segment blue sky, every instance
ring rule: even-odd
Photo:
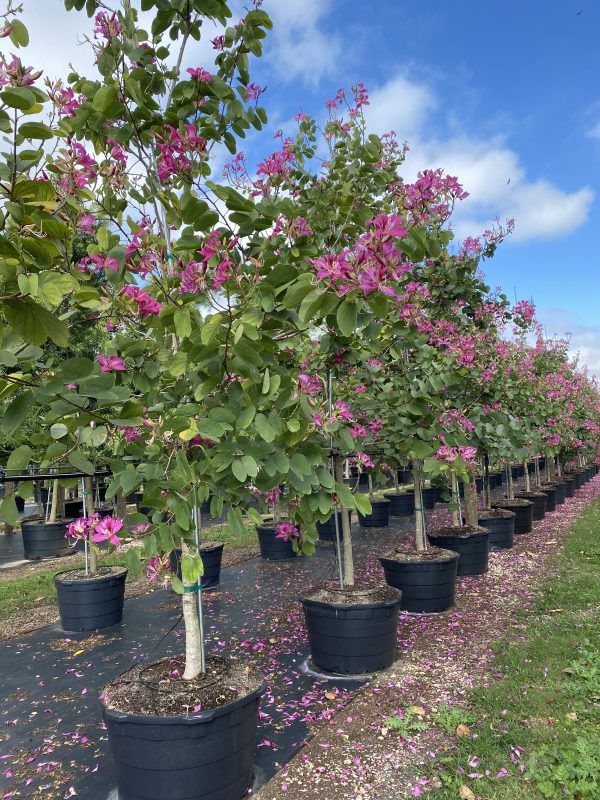
[[[399,140],[406,139],[411,148],[406,165],[407,179],[423,167],[440,167],[459,177],[471,195],[456,214],[455,230],[458,237],[480,233],[496,217],[516,217],[516,232],[485,268],[491,286],[501,285],[511,297],[533,298],[549,334],[573,332],[573,347],[600,376],[600,282],[596,232],[600,230],[600,81],[600,1],[591,0],[432,0],[427,4],[409,0],[264,0],[264,8],[274,17],[274,31],[267,41],[265,57],[256,63],[252,78],[269,89],[263,97],[274,130],[287,125],[299,108],[316,115],[325,113],[323,103],[340,88],[362,81],[370,92],[369,123],[376,133],[395,130]],[[62,0],[24,0],[26,21],[32,35],[31,60],[52,76],[64,75],[67,60],[83,70],[89,69],[89,50],[76,43],[88,23],[83,15],[64,13]],[[183,66],[210,66],[214,53],[210,45],[211,32],[202,43],[193,45]],[[233,0],[238,13],[243,13],[242,0]],[[257,141],[247,143],[247,149],[257,148]],[[57,47],[57,31],[61,32],[61,47]]]

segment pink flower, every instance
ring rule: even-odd
[[[279,538],[287,542],[292,538],[300,538],[300,530],[290,522],[283,522],[276,526],[276,538]]]
[[[366,438],[367,434],[366,429],[361,424],[356,424],[351,428],[350,432],[354,440],[355,439],[362,438]]]
[[[260,88],[256,83],[250,83],[246,89],[244,95],[244,99],[247,101],[257,99],[266,89],[266,87]]]
[[[119,21],[116,12],[109,16],[108,12],[100,12],[95,16],[94,38],[103,38],[110,42],[121,33],[122,29],[121,23]]]
[[[97,219],[91,214],[81,214],[79,220],[78,225],[79,229],[87,233],[92,234],[94,233],[94,225]]]
[[[70,523],[67,527],[67,532],[64,538],[69,538],[77,540],[82,540],[87,537],[89,530],[89,519],[82,517]]]
[[[368,454],[360,451],[358,451],[355,456],[352,460],[354,464],[361,472],[363,468],[374,468],[375,465]]]
[[[107,540],[113,545],[117,547],[122,543],[118,534],[124,527],[124,522],[120,519],[108,516],[101,519],[96,525],[91,537],[92,541],[96,543],[102,542]]]
[[[121,357],[110,355],[106,356],[98,355],[95,357],[101,366],[101,372],[122,371],[126,371],[125,361]]]
[[[213,76],[209,72],[202,68],[198,67],[199,68],[189,68],[186,70],[193,80],[200,81],[210,82]]]

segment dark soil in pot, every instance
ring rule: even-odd
[[[389,511],[389,516],[410,516],[414,514],[414,492],[410,491],[409,492],[399,493],[395,492],[391,493],[387,493],[383,496],[390,502]]]
[[[259,703],[266,686],[258,672],[239,662],[227,662],[215,656],[207,656],[207,674],[193,681],[182,681],[183,659],[166,659],[145,669],[134,668],[103,689],[102,709],[115,769],[119,800],[241,800],[250,788]]]
[[[199,549],[203,564],[204,572],[201,578],[201,588],[205,590],[216,587],[220,581],[220,573],[224,543],[216,541],[201,542]],[[182,580],[181,569],[181,549],[177,548],[171,552],[170,557],[171,570],[176,573],[177,577]]]
[[[555,511],[556,507],[556,489],[554,485],[542,484],[539,490],[546,495],[546,511],[549,513]]]
[[[99,567],[96,575],[86,574],[84,570],[74,570],[58,573],[54,579],[57,592],[61,624],[65,631],[88,631],[100,629],[119,624],[122,620],[127,569],[119,566]]]
[[[359,524],[363,527],[372,527],[379,528],[389,526],[390,506],[390,502],[387,498],[382,500],[371,500],[372,512],[366,515],[358,511],[358,518]]]
[[[61,557],[72,554],[74,551],[65,537],[68,521],[62,520],[52,523],[46,523],[43,517],[30,517],[21,521],[21,527],[25,559],[36,560]]]
[[[530,501],[520,498],[516,498],[512,500],[507,499],[493,502],[492,504],[493,508],[497,508],[509,510],[515,512],[515,521],[514,534],[519,535],[531,532],[533,521],[532,517],[533,505]]]
[[[298,554],[293,550],[292,540],[286,541],[276,536],[276,526],[268,526],[256,526],[257,533],[261,555],[265,560],[281,560],[295,558]]]
[[[397,636],[397,623],[401,593],[390,586],[368,588],[347,588],[343,590],[328,588],[317,589],[300,598],[304,612],[312,660],[315,666],[328,672],[344,674],[357,674],[373,672],[389,667],[396,658]]]
[[[432,545],[459,553],[460,557],[458,562],[457,571],[457,576],[467,576],[483,574],[488,570],[489,542],[489,533],[486,528],[463,526],[450,526],[441,528],[431,529],[427,535]]]
[[[490,548],[510,549],[514,543],[514,537],[515,515],[513,511],[498,509],[492,509],[479,512],[478,519],[480,525],[487,528],[489,532],[489,542]]]
[[[320,541],[336,542],[336,523],[334,513],[325,522],[316,522],[316,528]],[[336,512],[337,520],[337,527],[340,539],[343,539],[342,515],[343,513],[341,510]],[[350,523],[350,513],[347,509],[345,512],[348,515]]]
[[[411,612],[433,613],[445,611],[454,604],[457,569],[459,554],[453,551],[433,547],[424,552],[396,550],[386,554],[379,559],[383,566],[386,582],[402,592],[401,609]]]
[[[520,492],[516,494],[516,497],[529,500],[533,504],[532,515],[532,519],[536,521],[544,519],[547,507],[547,497],[545,493],[541,491],[533,491],[529,492]]]

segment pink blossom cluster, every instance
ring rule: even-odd
[[[158,162],[157,173],[160,181],[165,182],[174,176],[189,175],[192,169],[193,163],[192,159],[195,154],[203,159],[206,155],[206,141],[198,133],[194,124],[190,123],[185,125],[183,132],[169,125],[165,125],[165,132],[157,145],[161,155]]]
[[[137,311],[140,317],[158,315],[164,305],[153,298],[144,290],[138,286],[128,285],[119,292],[119,296],[126,296],[133,300],[137,306]]]
[[[364,469],[370,469],[375,467],[375,465],[371,458],[368,454],[361,451],[357,451],[355,455],[350,459],[350,463],[354,466],[360,471]]]
[[[122,26],[115,11],[111,14],[105,11],[102,11],[95,15],[94,37],[104,39],[109,43],[115,38],[119,36],[122,32]]]
[[[32,85],[42,76],[42,70],[34,71],[32,67],[25,67],[22,63],[20,58],[13,54],[12,55],[11,61],[7,61],[4,55],[0,54],[0,87],[12,86],[13,87],[24,87]]]
[[[286,542],[287,542],[293,539],[299,539],[301,530],[290,522],[280,522],[276,527],[276,532],[275,534],[276,538],[281,539]]]
[[[113,371],[126,371],[127,368],[123,359],[123,358],[113,355],[109,355],[105,356],[101,355],[97,355],[96,358],[101,367],[101,372],[105,373]]]
[[[118,534],[124,527],[124,521],[118,518],[109,516],[101,517],[97,512],[89,517],[83,517],[73,521],[67,527],[67,532],[64,538],[68,538],[78,541],[88,539],[95,543],[99,543],[107,541],[111,544],[117,547],[121,545],[121,539]]]
[[[442,169],[426,170],[418,173],[417,180],[412,183],[400,183],[395,188],[395,193],[398,200],[405,212],[407,221],[412,225],[419,225],[434,219],[445,220],[450,214],[455,201],[462,201],[469,196],[456,177],[445,175]]]
[[[97,163],[87,152],[82,144],[74,142],[70,148],[59,158],[54,162],[54,166],[62,176],[60,180],[60,187],[64,195],[75,194],[78,189],[88,188],[97,176]]]
[[[75,116],[76,112],[81,104],[83,97],[76,98],[73,90],[69,87],[62,87],[59,82],[54,89],[49,92],[49,96],[53,104],[57,110],[60,116]]]
[[[458,458],[460,458],[468,465],[472,464],[475,460],[477,455],[477,450],[475,447],[467,446],[459,446],[453,447],[446,445],[442,445],[435,455],[435,459],[451,464]]]

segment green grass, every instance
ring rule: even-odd
[[[468,712],[477,720],[471,727],[471,736],[453,737],[450,755],[437,761],[437,774],[444,786],[427,795],[437,800],[455,800],[459,795],[460,787],[466,785],[479,800],[511,800],[522,797],[531,800],[592,800],[600,798],[600,500],[596,500],[575,522],[565,548],[552,565],[541,597],[533,613],[523,614],[522,623],[527,626],[525,642],[505,641],[497,645],[497,671],[506,677],[490,686],[472,693],[468,700]],[[483,773],[483,778],[468,779],[468,772]],[[503,769],[509,771],[506,777],[496,778]]]

